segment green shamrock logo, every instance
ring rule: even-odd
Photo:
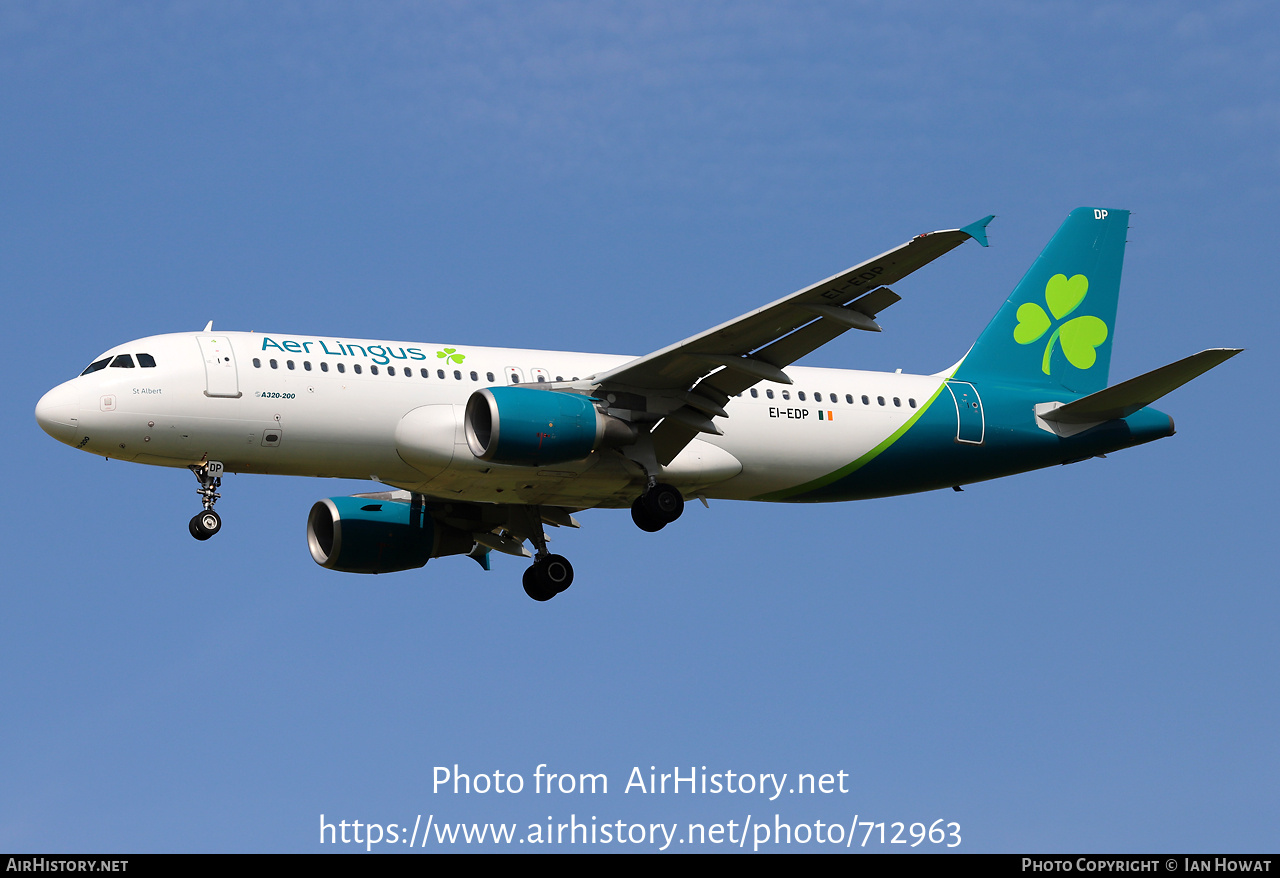
[[[1073,367],[1084,370],[1092,367],[1096,361],[1096,349],[1108,338],[1108,328],[1100,318],[1086,315],[1074,318],[1055,328],[1046,345],[1041,368],[1045,375],[1050,375],[1050,360],[1055,343],[1060,339],[1063,352]],[[1068,278],[1063,274],[1055,274],[1046,284],[1045,299],[1054,320],[1060,320],[1073,312],[1085,298],[1088,288],[1088,277],[1078,274]],[[1054,322],[1038,304],[1029,302],[1020,306],[1016,314],[1018,321],[1013,333],[1015,341],[1024,345],[1038,341]]]
[[[437,352],[437,357],[445,359],[446,363],[455,363],[460,364],[465,360],[465,355],[456,353],[456,349],[452,348],[446,348]]]

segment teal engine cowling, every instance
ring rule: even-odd
[[[627,423],[598,411],[593,400],[581,394],[512,386],[498,386],[475,391],[468,401],[464,418],[465,433],[470,450],[477,458],[497,463],[532,465],[546,465],[582,459],[601,447],[628,444],[635,441],[635,431]]]
[[[423,507],[405,502],[357,497],[330,497],[316,502],[309,513],[307,527],[308,545],[313,559],[323,567],[341,572],[364,573],[386,573],[422,567],[430,559],[447,555],[468,553],[474,545],[471,535],[436,521]]]

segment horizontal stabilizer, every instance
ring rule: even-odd
[[[1239,353],[1242,349],[1221,348],[1206,350],[1142,375],[1107,388],[1049,411],[1037,412],[1043,420],[1063,424],[1092,424],[1114,419],[1127,417]]]

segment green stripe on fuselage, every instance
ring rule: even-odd
[[[937,394],[922,413],[876,448],[836,472],[804,484],[759,498],[796,502],[830,502],[900,495],[978,482],[1096,456],[1171,435],[1174,427],[1168,416],[1149,406],[1127,417],[1106,421],[1072,436],[1059,436],[1036,425],[1034,404],[1047,401],[1038,388],[986,387],[982,397],[986,428],[982,444],[957,441],[955,412],[948,405],[932,406]]]
[[[874,459],[891,446],[910,429],[913,424],[930,408],[938,397],[946,388],[946,379],[942,379],[938,388],[934,393],[905,423],[879,444],[855,460],[835,471],[803,484],[758,496],[755,500],[774,502],[792,499],[800,495],[819,489],[856,471]]]

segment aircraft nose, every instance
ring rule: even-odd
[[[35,411],[36,420],[43,430],[58,441],[71,444],[76,440],[80,412],[79,395],[76,390],[63,384],[47,392],[38,402]]]

